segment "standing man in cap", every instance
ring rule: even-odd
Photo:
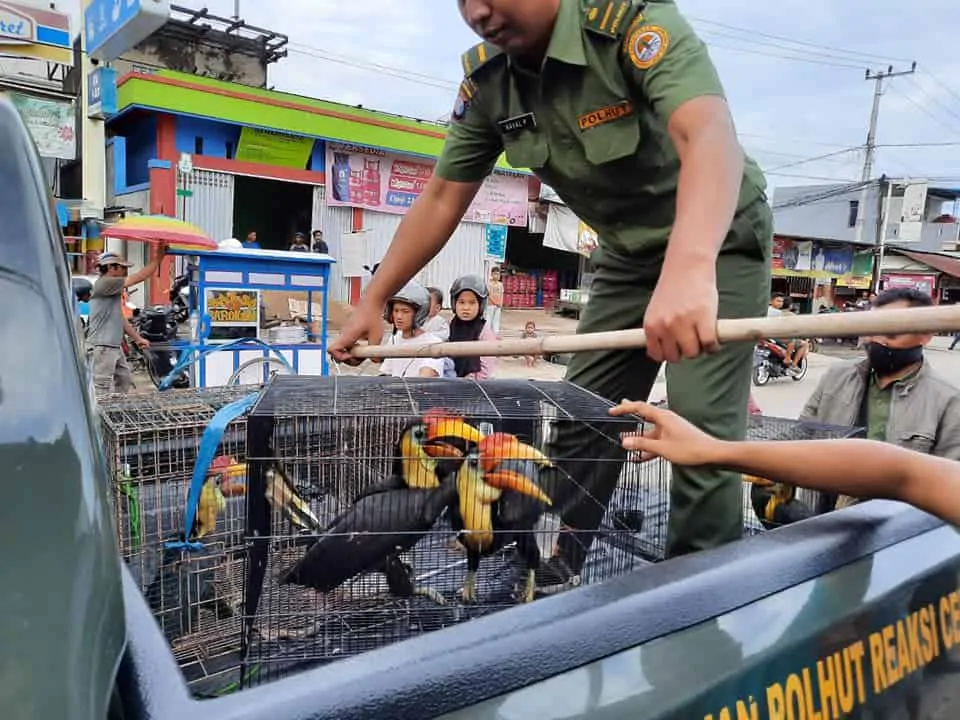
[[[579,332],[612,331],[644,327],[648,348],[578,353],[567,368],[567,379],[614,401],[647,397],[664,361],[670,407],[711,435],[728,440],[742,440],[745,430],[753,347],[749,342],[719,346],[716,333],[717,317],[763,316],[769,285],[772,220],[763,174],[740,146],[723,88],[706,47],[670,0],[458,0],[463,19],[484,41],[463,55],[464,78],[453,111],[446,142],[433,177],[404,218],[378,272],[331,352],[345,361],[353,344],[364,337],[379,343],[383,302],[441,250],[503,151],[514,168],[528,168],[550,185],[579,217],[599,233],[599,246],[590,259],[597,269]],[[558,477],[550,493],[567,529],[547,570],[555,570],[559,581],[578,573],[615,487],[624,456],[617,440],[578,430],[560,433],[551,455],[576,483]],[[674,467],[667,551],[670,556],[713,547],[742,537],[742,486],[737,476],[719,469]]]
[[[99,276],[93,286],[89,303],[90,311],[86,340],[87,351],[92,354],[92,365],[95,389],[98,394],[111,392],[126,393],[134,387],[132,373],[122,351],[122,340],[125,333],[139,346],[146,349],[150,343],[142,338],[123,313],[122,298],[125,289],[145,281],[157,272],[165,252],[165,246],[155,248],[151,262],[134,275],[129,275],[130,262],[115,252],[104,252],[98,259]]]

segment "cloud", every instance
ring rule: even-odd
[[[707,43],[722,77],[745,148],[769,171],[770,185],[822,183],[827,179],[859,179],[864,159],[860,151],[800,164],[801,160],[864,144],[875,85],[864,78],[866,69],[909,68],[912,59],[920,63],[917,74],[890,80],[882,99],[877,141],[882,145],[912,145],[960,140],[960,73],[952,57],[959,25],[952,0],[925,0],[915,14],[925,22],[905,16],[902,2],[890,0],[782,0],[773,4],[754,0],[678,0],[681,8]],[[449,114],[460,77],[459,55],[477,40],[461,20],[455,0],[367,0],[361,3],[338,0],[278,0],[240,3],[245,21],[290,36],[290,55],[270,68],[270,84],[281,90],[427,119],[445,118]],[[926,176],[960,184],[960,145],[932,147],[880,147],[874,174]],[[227,17],[233,14],[233,0],[206,0],[211,12]]]

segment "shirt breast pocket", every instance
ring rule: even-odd
[[[907,432],[902,435],[900,441],[900,446],[913,451],[929,455],[932,451],[936,442],[936,433],[927,431],[920,431],[918,432]]]
[[[541,132],[525,130],[518,133],[507,134],[503,136],[503,141],[507,160],[512,167],[520,169],[539,169],[545,167],[549,158],[549,148],[546,137]]]
[[[624,119],[590,128],[582,131],[581,140],[585,156],[591,165],[603,165],[635,156],[640,140],[640,129],[636,118],[629,117]]]

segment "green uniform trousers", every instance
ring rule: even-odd
[[[545,486],[568,531],[560,535],[559,555],[578,573],[617,484],[625,458],[618,435],[625,425],[612,423],[599,427],[573,423],[558,427],[551,453],[560,471]],[[714,437],[731,440],[744,439],[754,344],[748,342],[726,344],[716,353],[668,365],[666,374],[669,408]],[[715,469],[673,467],[666,555],[670,557],[713,547],[741,538],[743,529],[742,483],[737,473]],[[738,213],[716,264],[720,318],[763,317],[769,295],[772,213],[764,198]],[[588,303],[577,330],[581,333],[639,328],[662,267],[663,252],[633,257],[616,257],[600,248],[592,259],[596,269]],[[567,369],[566,379],[613,402],[648,399],[660,366],[648,357],[644,349],[576,353]]]

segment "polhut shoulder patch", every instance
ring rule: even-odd
[[[472,99],[476,91],[476,87],[471,79],[465,78],[460,85],[455,103],[454,108],[451,114],[451,120],[455,122],[461,121],[465,115],[470,105]]]
[[[624,100],[617,103],[587,113],[578,117],[578,125],[581,131],[587,130],[619,119],[633,114],[634,110],[632,103],[628,100]]]
[[[634,4],[631,0],[595,0],[584,11],[584,19],[583,26],[594,33],[614,39],[619,39],[623,33],[624,20],[628,17]]]
[[[659,63],[668,49],[670,41],[667,31],[660,26],[647,24],[638,26],[631,32],[626,41],[626,50],[634,66],[641,70],[647,70]]]

